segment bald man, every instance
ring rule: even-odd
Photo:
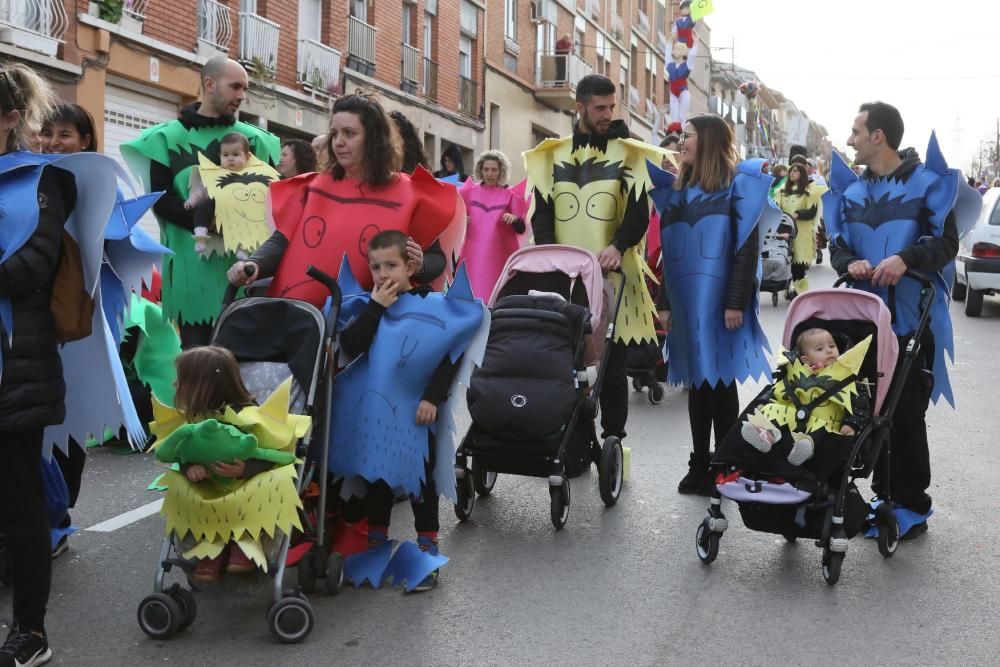
[[[161,229],[161,240],[175,253],[163,257],[163,312],[179,325],[182,347],[186,348],[209,344],[213,324],[218,315],[227,284],[226,271],[237,259],[231,255],[214,255],[204,258],[195,253],[193,235],[194,220],[193,211],[185,209],[184,203],[188,196],[189,170],[198,164],[198,152],[203,153],[216,164],[220,163],[219,140],[226,134],[235,130],[248,138],[252,152],[264,162],[276,166],[280,159],[280,143],[277,137],[253,125],[237,121],[236,116],[247,94],[248,78],[244,66],[221,55],[210,60],[202,67],[200,100],[182,109],[178,119],[146,129],[137,140],[121,145],[122,154],[137,177],[150,192],[161,191],[165,193],[153,207]]]

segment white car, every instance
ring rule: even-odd
[[[961,240],[957,260],[955,281],[952,294],[955,300],[965,300],[965,315],[972,317],[980,317],[984,295],[1000,294],[1000,188],[991,188],[983,196],[982,209],[973,229]]]

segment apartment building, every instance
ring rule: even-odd
[[[246,65],[252,86],[240,118],[267,128],[282,137],[311,138],[326,131],[330,104],[337,95],[364,86],[380,90],[386,107],[404,112],[420,130],[433,160],[446,142],[458,143],[469,156],[481,148],[484,6],[473,0],[425,0],[391,3],[369,0],[76,0],[5,0],[0,3],[0,56],[24,61],[51,77],[63,99],[84,105],[98,121],[99,144],[107,154],[118,157],[118,145],[134,137],[144,128],[176,117],[179,108],[198,97],[200,65],[216,55],[228,55]]]

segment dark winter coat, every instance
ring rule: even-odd
[[[66,221],[76,202],[76,181],[69,172],[53,167],[45,167],[38,186],[39,217],[37,229],[20,250],[0,266],[0,295],[11,299],[13,322],[12,344],[6,331],[0,337],[3,359],[2,375],[0,379],[0,432],[28,430],[61,423],[65,416],[65,385],[53,319],[50,309],[53,282],[59,260],[62,232]]]

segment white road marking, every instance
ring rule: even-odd
[[[112,518],[99,523],[86,529],[87,531],[102,532],[111,532],[129,525],[158,512],[163,504],[163,498],[157,500],[124,513]]]

